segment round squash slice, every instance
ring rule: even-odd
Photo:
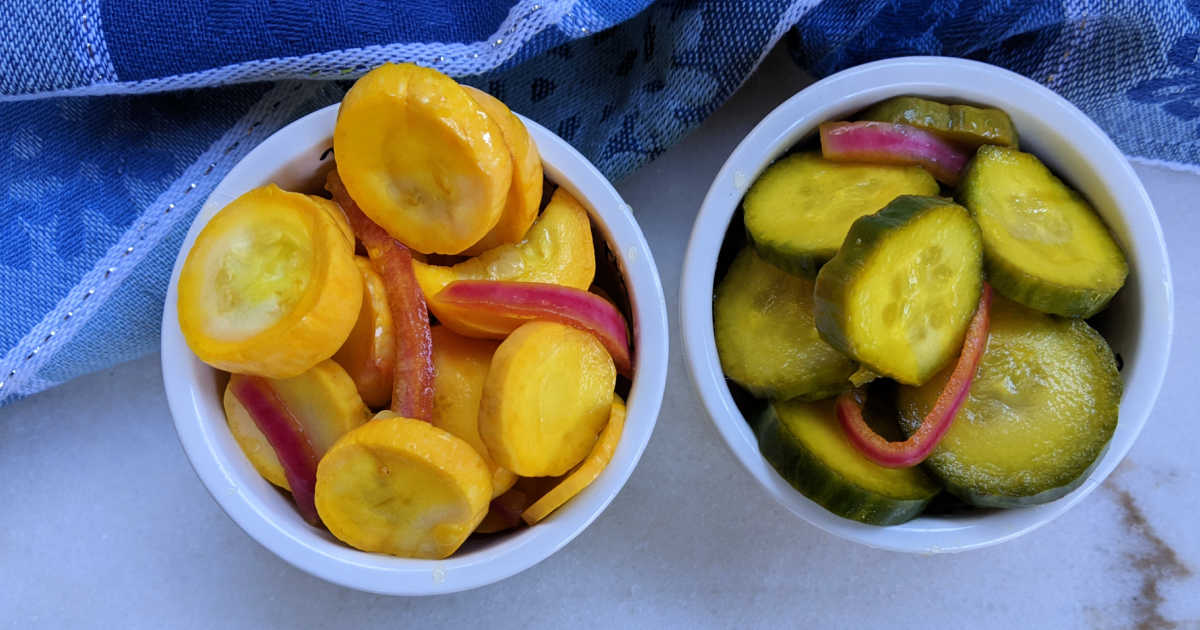
[[[460,336],[443,326],[435,326],[430,330],[433,342],[434,388],[434,403],[432,423],[471,444],[487,463],[492,473],[493,498],[507,491],[516,481],[516,475],[493,462],[478,432],[478,417],[481,394],[492,357],[499,343],[491,340],[475,339]]]
[[[323,455],[340,436],[365,422],[371,415],[356,390],[355,383],[343,368],[331,360],[326,360],[300,375],[292,378],[269,381],[271,387],[290,413],[299,421],[317,457]],[[283,468],[271,444],[230,387],[226,387],[223,399],[227,422],[233,436],[252,465],[266,480],[279,487],[290,490]]]
[[[593,283],[596,267],[595,252],[589,216],[586,209],[565,189],[559,188],[554,193],[550,201],[519,243],[500,245],[452,266],[444,266],[414,261],[413,270],[430,309],[440,322],[462,335],[487,338],[495,335],[480,330],[437,299],[437,294],[455,280],[496,280],[556,284],[585,290]]]
[[[513,164],[513,175],[505,207],[496,226],[480,241],[466,250],[466,254],[473,255],[506,243],[515,243],[521,241],[537,216],[542,196],[543,172],[540,156],[535,143],[522,122],[504,103],[487,93],[469,86],[464,86],[478,104],[499,126],[505,141],[511,153]]]
[[[522,518],[530,525],[536,524],[578,494],[595,480],[607,466],[614,454],[622,434],[626,416],[626,406],[620,397],[616,396],[613,401],[609,419],[588,457],[556,486],[522,512]]]
[[[405,557],[434,559],[448,557],[462,544],[487,513],[492,491],[488,466],[470,444],[426,422],[402,417],[386,410],[338,440],[319,462],[314,500],[321,519],[333,535],[356,549]]]
[[[284,191],[272,184],[246,192],[217,213],[199,234],[180,272],[177,305],[181,330],[190,348],[202,361],[225,371],[275,378],[289,378],[300,374],[336,353],[354,326],[361,303],[362,279],[354,261],[353,247],[332,215],[341,211],[327,199]]]
[[[497,224],[506,205],[513,172],[512,158],[499,125],[481,108],[462,86],[440,72],[411,64],[384,64],[361,77],[347,93],[340,107],[333,138],[338,172],[351,196],[365,214],[395,238],[421,253],[458,254],[480,240]]]
[[[395,347],[396,341],[392,315],[384,282],[366,258],[356,257],[355,261],[363,279],[362,305],[355,325],[345,342],[333,357],[346,371],[353,380],[364,402],[371,408],[383,408],[388,406],[392,398],[393,377],[396,355]]]
[[[587,456],[609,418],[616,376],[614,363],[602,344],[591,334],[566,325],[544,321],[533,321],[518,328],[498,347],[492,359],[481,397],[478,428],[490,455],[497,463],[520,476],[555,476],[564,474]]]

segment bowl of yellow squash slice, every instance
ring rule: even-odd
[[[386,64],[362,76],[341,101],[290,123],[251,151],[220,182],[197,215],[177,257],[164,307],[162,342],[163,380],[179,437],[192,466],[219,505],[248,534],[284,560],[313,575],[344,586],[381,594],[426,596],[488,585],[527,569],[563,547],[600,515],[627,481],[650,438],[663,396],[668,357],[666,305],[653,257],[629,207],[600,172],[565,141],[486,94],[416,64]]]

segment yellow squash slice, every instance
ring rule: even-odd
[[[551,490],[526,509],[522,514],[522,518],[530,525],[536,524],[576,495],[593,482],[607,466],[614,453],[623,431],[626,414],[625,403],[618,397],[614,398],[608,422],[587,458]]]
[[[493,499],[487,515],[476,528],[475,533],[482,534],[496,533],[517,528],[523,524],[521,514],[531,505],[556,486],[563,479],[559,477],[519,477],[513,487],[503,494]]]
[[[335,537],[356,549],[404,557],[434,559],[448,557],[461,545],[486,515],[492,494],[490,475],[487,465],[470,444],[426,422],[402,417],[386,410],[337,441],[318,464],[314,503],[323,522]]]
[[[270,381],[271,387],[286,407],[299,422],[318,457],[325,453],[342,435],[365,422],[371,414],[356,391],[354,382],[342,367],[330,360],[325,360],[297,377]],[[233,436],[255,469],[268,481],[281,488],[290,490],[282,467],[273,448],[231,389],[227,386],[223,399],[227,422]]]
[[[610,414],[616,375],[612,358],[594,335],[566,325],[544,321],[534,321],[518,327],[496,350],[484,384],[479,413],[479,431],[491,457],[502,466],[521,476],[556,476],[565,473],[588,455]]]
[[[180,272],[177,305],[181,330],[190,348],[202,361],[225,371],[275,378],[295,377],[336,352],[354,325],[361,303],[362,280],[354,261],[353,246],[334,217],[340,210],[327,199],[284,191],[272,184],[246,192],[217,213],[200,233]]]
[[[393,321],[384,282],[366,258],[356,257],[355,261],[363,279],[363,289],[362,303],[356,324],[342,346],[333,357],[346,371],[353,380],[364,402],[370,407],[375,409],[388,407],[391,401],[396,354]]]
[[[535,144],[522,121],[499,100],[487,93],[469,86],[464,86],[478,104],[499,126],[505,141],[511,153],[513,165],[513,177],[504,209],[496,226],[480,241],[463,253],[475,255],[499,245],[520,242],[537,216],[542,196],[543,172],[540,156]]]
[[[338,172],[349,193],[367,216],[409,247],[423,253],[458,254],[484,237],[497,224],[505,207],[512,178],[513,160],[500,127],[461,86],[441,72],[407,63],[382,65],[361,77],[347,93],[340,107],[333,138]]]
[[[492,357],[499,343],[495,341],[469,338],[458,335],[443,326],[435,326],[431,329],[433,344],[434,383],[435,396],[432,423],[469,443],[484,458],[492,472],[493,498],[505,492],[516,482],[516,475],[492,461],[478,431],[478,419],[481,394]]]
[[[579,202],[564,189],[560,188],[554,192],[548,205],[520,242],[498,246],[453,266],[440,266],[414,261],[413,269],[430,309],[439,321],[460,334],[471,336],[495,336],[473,334],[473,326],[454,315],[451,308],[442,308],[435,296],[451,282],[458,280],[500,280],[557,284],[585,290],[590,286],[595,276],[596,262],[590,222],[587,212]]]
[[[356,238],[348,219],[337,203],[320,196],[310,195],[328,214],[330,218],[336,225],[353,252],[356,246]]]

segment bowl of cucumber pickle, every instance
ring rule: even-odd
[[[910,57],[865,64],[817,81],[772,111],[736,148],[714,180],[695,222],[682,274],[681,311],[688,364],[699,395],[722,437],[741,463],[775,499],[806,521],[836,535],[877,548],[923,553],[967,550],[1010,540],[1053,520],[1093,491],[1126,455],[1151,412],[1165,373],[1172,333],[1172,289],[1164,239],[1151,202],[1126,158],[1097,125],[1055,92],[1027,78],[987,64],[961,59]]]

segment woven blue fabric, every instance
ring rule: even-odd
[[[127,80],[147,79],[199,71],[247,61],[297,56],[404,41],[463,42],[486,40],[506,16],[516,1],[449,0],[407,3],[403,10],[392,10],[393,3],[383,0],[335,3],[312,0],[203,0],[196,2],[162,2],[158,0],[113,0],[102,3],[102,16],[112,61],[118,75]]]
[[[1085,2],[1081,0],[556,0],[443,0],[4,0],[0,5],[0,310],[0,403],[155,350],[168,272],[192,217],[212,188],[249,149],[290,120],[340,99],[348,80],[385,61],[412,61],[434,67],[491,92],[574,144],[610,177],[619,177],[660,154],[715,110],[748,76],[768,49],[790,29],[796,61],[819,76],[876,57],[918,53],[968,56],[1015,69],[1062,92],[1092,116],[1132,155],[1190,165],[1200,162],[1197,121],[1200,116],[1200,0]]]
[[[966,57],[1009,68],[1042,83],[1062,94],[1097,122],[1128,155],[1190,166],[1200,162],[1200,0],[1109,0],[1105,2],[1025,0],[827,0],[802,17],[790,42],[795,61],[820,76],[872,60],[901,55],[925,54]]]

